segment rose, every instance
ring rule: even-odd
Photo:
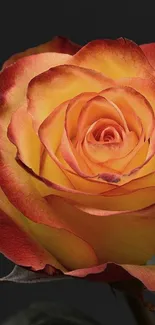
[[[53,41],[14,56],[4,64],[0,77],[0,182],[1,186],[0,251],[17,264],[31,268],[36,271],[49,265],[67,274],[81,277],[90,274],[102,273],[103,279],[108,265],[108,280],[122,279],[122,270],[140,280],[151,290],[155,290],[155,267],[147,263],[155,253],[155,156],[155,125],[154,121],[155,97],[155,75],[154,66],[155,48],[154,44],[140,47],[127,39],[92,41],[82,48],[62,38],[55,38]]]

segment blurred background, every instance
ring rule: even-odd
[[[0,28],[1,53],[0,56],[1,63],[10,55],[49,40],[56,35],[63,35],[82,45],[93,39],[100,38],[116,38],[121,36],[131,39],[140,44],[155,41],[155,34],[154,21],[155,17],[154,4],[153,0],[146,2],[123,0],[114,1],[94,0],[80,0],[76,1],[68,0],[61,0],[49,1],[45,0],[40,2],[23,2],[13,1],[9,3],[3,0],[0,6],[1,11]]]
[[[100,322],[107,321],[106,325],[110,325],[115,323],[127,325],[140,325],[136,322],[135,318],[126,301],[123,294],[117,290],[115,290],[115,296],[108,284],[91,282],[87,280],[67,278],[62,280],[54,280],[50,283],[24,284],[10,283],[12,282],[4,283],[0,283],[0,323],[13,314],[27,307],[34,302],[54,301],[58,304],[61,303],[71,307],[75,307],[86,313],[88,315],[93,317]],[[1,266],[0,271],[0,276],[3,276],[7,274],[12,270],[14,265],[0,254]],[[151,298],[152,300],[152,293]]]
[[[131,39],[139,44],[153,42],[155,42],[155,20],[154,1],[145,2],[133,1],[114,1],[94,0],[91,2],[88,0],[82,0],[74,1],[70,0],[38,1],[30,3],[26,1],[22,2],[15,1],[9,2],[3,0],[0,5],[1,14],[0,23],[0,65],[13,54],[48,41],[57,35],[64,36],[82,45],[93,39],[102,38],[110,38],[114,39],[122,36]],[[113,295],[108,285],[100,284],[82,280],[66,280],[61,281],[54,281],[50,283],[45,283],[26,285],[27,284],[0,283],[0,322],[10,315],[36,301],[52,300],[73,305],[78,307],[102,322],[103,318],[107,320],[107,325],[115,323],[130,325],[138,324],[120,291],[116,291],[116,296]],[[0,276],[7,275],[12,269],[14,265],[0,254]],[[155,303],[155,296],[151,293],[146,292],[146,298]]]

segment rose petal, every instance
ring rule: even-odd
[[[102,118],[108,118],[112,119],[122,126],[125,130],[126,131],[128,131],[128,127],[125,119],[122,113],[118,107],[112,102],[105,98],[102,94],[102,93],[106,92],[106,88],[104,88],[100,94],[89,100],[82,108],[79,117],[78,124],[77,137],[78,139],[78,135],[81,135],[81,130],[83,130],[99,119]]]
[[[76,44],[64,37],[61,37],[59,36],[52,39],[52,40],[46,43],[39,45],[39,46],[28,49],[26,51],[19,53],[16,54],[10,57],[3,65],[3,69],[7,67],[11,64],[15,62],[20,58],[29,56],[33,54],[36,54],[48,52],[52,52],[68,54],[73,55],[81,48],[81,46]]]
[[[133,191],[146,188],[153,187],[155,183],[155,172],[152,172],[147,174],[143,176],[141,176],[141,169],[136,175],[136,177],[131,175],[132,176],[128,177],[128,181],[123,183],[123,182],[120,183],[122,184],[113,190],[105,193],[107,194],[105,195],[116,195],[130,193]]]
[[[69,55],[61,54],[46,53],[35,55],[18,60],[17,62],[5,69],[0,74],[0,90],[1,94],[0,103],[0,146],[1,166],[5,166],[1,170],[1,175],[0,175],[4,187],[10,200],[18,204],[16,199],[14,193],[15,187],[17,192],[21,193],[22,200],[29,195],[29,193],[37,191],[35,199],[40,200],[41,198],[40,193],[45,195],[47,191],[49,194],[49,188],[44,184],[29,176],[27,174],[15,161],[16,151],[14,145],[11,144],[7,137],[7,128],[13,113],[20,107],[25,107],[26,99],[26,93],[28,82],[36,75],[46,70],[51,66],[66,62],[70,57]],[[10,191],[10,172],[16,185],[12,190],[13,192]],[[27,150],[19,153],[28,161],[30,151]],[[22,131],[25,139],[26,128],[20,129],[20,136],[22,141]],[[19,184],[19,174],[24,185],[26,183],[25,190],[21,184]],[[25,212],[26,200],[24,205],[20,201],[19,205]],[[23,124],[30,130],[31,126],[26,124],[30,120],[23,122]],[[14,139],[17,140],[16,136],[18,132],[14,132]],[[16,130],[17,125],[13,125],[12,130]],[[21,150],[21,141],[18,149]],[[34,215],[36,212],[36,219],[38,214],[35,210]],[[32,211],[29,211],[31,218]],[[37,186],[38,192],[35,187],[35,186]],[[18,189],[22,186],[22,189]]]
[[[132,114],[132,110],[137,116],[137,122],[142,120],[143,127],[145,134],[145,138],[147,139],[150,137],[154,127],[154,114],[152,108],[147,100],[142,95],[131,88],[125,87],[121,89],[114,88],[116,89],[111,89],[103,91],[102,95],[111,100],[115,102],[119,107],[123,113],[126,119],[130,129],[135,128],[135,132],[140,132],[136,126],[136,115],[134,120],[135,122],[133,127],[133,119],[130,120]],[[132,163],[134,167],[133,169],[138,167],[137,164],[140,166],[144,163],[146,156],[146,150],[148,146],[148,143],[144,144],[142,133],[138,144],[131,153],[124,158],[117,161],[113,160],[108,162],[108,167],[115,168],[119,170],[127,167],[128,169],[132,170]],[[143,160],[139,159],[144,156]],[[146,124],[147,118],[149,119]],[[131,110],[131,116],[129,115]],[[129,166],[131,162],[131,167]],[[126,172],[124,170],[124,175]]]
[[[41,162],[39,175],[42,177],[47,179],[59,185],[65,186],[69,188],[74,188],[73,184],[71,182],[65,173],[51,157],[45,149],[44,152],[42,156]]]
[[[155,152],[155,127],[150,138],[150,143],[149,145],[147,154],[145,159],[143,163],[139,164],[139,166],[133,169],[127,174],[124,176],[129,176],[134,175],[136,176],[139,171],[141,171],[143,168],[144,167],[154,158]],[[142,171],[142,175],[143,175],[143,171]]]
[[[53,228],[43,225],[36,224],[31,226],[31,231],[33,235],[49,253],[56,258],[63,267],[69,270],[73,270],[79,268],[88,267],[93,266],[98,264],[98,260],[96,255],[93,249],[86,241],[75,234],[71,231],[67,231],[66,229],[59,229]]]
[[[92,161],[87,157],[83,151],[82,144],[80,141],[79,143],[77,143],[76,149],[79,154],[85,162],[91,171],[91,172],[93,175],[97,175],[97,176],[103,173],[112,174],[119,174],[119,172],[117,170],[110,168],[104,165],[106,164],[102,163],[96,163]],[[98,181],[100,181],[99,178]]]
[[[125,122],[122,118],[122,114],[117,111],[117,107],[115,107],[108,101],[104,98],[99,96],[96,96],[88,101],[85,105],[81,107],[81,110],[78,121],[78,126],[76,139],[77,145],[80,140],[81,137],[83,137],[83,132],[82,132],[87,126],[92,124],[95,121],[102,117],[111,118],[113,118],[123,125],[125,127]],[[63,136],[61,144],[61,151],[65,160],[72,168],[75,172],[83,177],[87,177],[91,175],[88,168],[87,166],[87,170],[83,168],[83,162],[86,160],[81,159],[77,153],[76,149],[74,149],[74,147],[68,137],[67,132],[67,121],[69,114],[69,110],[66,116],[66,126],[64,130]]]
[[[154,127],[154,113],[152,108],[150,104],[144,96],[132,88],[130,87],[125,87],[119,88],[114,88],[109,89],[101,91],[101,95],[103,96],[115,103],[119,108],[123,114],[127,122],[127,123],[131,130],[135,127],[136,121],[136,114],[138,117],[142,122],[146,138],[148,140],[150,136]],[[133,126],[133,119],[134,117],[135,122]]]
[[[33,237],[31,232],[30,225],[27,220],[9,201],[1,189],[0,191],[0,250],[6,257],[10,259],[15,263],[20,265],[27,266],[27,267],[32,266],[34,270],[43,269],[46,264],[50,264],[65,271],[65,270],[51,254],[47,251],[45,249],[37,239]]]
[[[86,69],[68,65],[64,65],[62,66],[58,66],[49,70],[35,78],[30,82],[28,90],[28,98],[29,100],[28,111],[31,115],[34,121],[34,126],[37,132],[41,124],[46,118],[57,106],[66,101],[76,96],[82,92],[92,92],[101,91],[104,87],[106,81],[106,84],[112,82],[107,78],[105,78],[102,74]]]
[[[63,220],[65,225],[65,229],[69,230],[85,240],[93,247],[99,260],[99,264],[110,261],[121,264],[143,264],[155,254],[155,239],[154,235],[155,219],[154,217],[155,205],[138,211],[126,212],[119,214],[119,211],[116,215],[109,212],[109,215],[104,215],[104,210],[102,215],[94,216],[92,208],[92,214],[84,212],[78,209],[78,206],[72,205],[72,202],[67,202],[63,199],[59,197],[50,196],[46,198],[48,201],[59,216],[59,217],[63,216]]]
[[[92,248],[84,241],[80,238],[74,235],[74,234],[63,229],[57,229],[48,227],[42,224],[35,223],[29,220],[25,217],[17,210],[10,203],[1,190],[0,194],[0,222],[1,226],[0,251],[2,252],[13,261],[18,264],[26,266],[30,266],[34,269],[42,269],[47,263],[63,271],[76,268],[86,267],[97,264],[97,258]],[[1,209],[3,209],[8,213],[3,212]]]
[[[108,184],[107,182],[103,182],[98,179],[92,178],[84,178],[77,174],[75,174],[72,172],[67,172],[68,171],[65,172],[67,176],[71,181],[75,188],[76,189],[83,192],[87,192],[96,194],[98,193],[102,193],[109,190],[113,189],[117,187],[117,184],[113,185],[114,184]],[[66,170],[70,167],[69,166],[63,158],[59,148],[56,155],[60,162],[65,166]],[[86,157],[84,156],[83,160],[85,160],[87,164],[88,165],[92,168],[92,165],[96,167],[95,171],[96,173],[105,170],[105,169],[103,166],[98,167],[98,170],[96,166],[98,166],[96,163],[96,165],[87,160],[88,161],[86,161]],[[109,170],[106,169],[106,173],[107,171],[112,173],[113,172],[114,174],[114,169],[113,171],[108,169]]]
[[[21,106],[16,112],[12,114],[10,125],[9,123],[8,131],[7,133],[10,141],[16,146],[17,150],[17,157],[22,161],[29,167],[33,169],[36,173],[39,173],[40,163],[41,144],[38,138],[33,129],[32,125],[32,121],[25,108]]]
[[[96,40],[91,42],[86,45],[77,53],[74,56],[71,60],[71,64],[73,64],[95,70],[103,73],[107,76],[116,79],[127,77],[145,77],[152,78],[151,73],[154,71],[139,46],[133,42],[126,39],[120,38],[116,40]]]
[[[93,280],[101,282],[106,282],[111,283],[121,281],[133,280],[133,277],[126,271],[120,265],[112,263],[109,262],[109,263],[100,264],[100,265],[89,268],[82,269],[76,270],[69,272],[64,273],[67,275],[78,277],[83,277],[88,276],[86,277],[90,280]]]
[[[149,62],[152,66],[154,69],[155,67],[155,43],[148,43],[150,44],[146,44],[140,45],[140,47],[147,58]]]
[[[25,107],[26,107],[25,99],[26,89],[27,85],[31,78],[47,69],[52,66],[66,62],[66,60],[71,56],[60,54],[53,54],[45,53],[18,60],[14,65],[9,67],[2,72],[0,76],[0,84],[2,96],[0,103],[1,111],[0,121],[4,120],[2,124],[7,126],[11,118],[11,122],[9,128],[9,137],[12,142],[16,145],[18,151],[18,155],[28,166],[38,172],[39,165],[40,163],[39,159],[40,155],[40,145],[36,135],[33,129],[31,120],[29,115],[27,115]],[[18,126],[18,136],[17,133],[17,124]]]
[[[134,89],[139,93],[144,96],[151,105],[153,112],[155,112],[155,98],[154,94],[155,92],[155,84],[154,80],[145,79],[141,78],[125,78],[116,81],[116,85],[123,87],[129,87]]]
[[[99,180],[98,175],[103,174],[101,173],[110,174],[119,174],[119,172],[115,169],[113,169],[109,167],[105,166],[105,164],[103,163],[96,163],[92,161],[87,157],[83,151],[82,145],[81,141],[80,143],[77,143],[76,149],[79,154],[85,162],[91,171],[92,175],[97,175],[97,177],[96,181],[100,182],[100,178]],[[90,178],[89,180],[91,180]]]
[[[116,186],[100,183],[100,181],[96,182],[88,181],[78,176],[73,174],[73,170],[69,168],[69,165],[66,165],[59,160],[56,154],[56,152],[60,144],[64,126],[66,108],[68,110],[68,114],[66,118],[66,122],[68,121],[68,117],[71,118],[69,114],[70,111],[73,107],[75,111],[75,118],[77,113],[77,108],[79,115],[80,111],[79,107],[83,104],[82,103],[94,95],[90,93],[84,93],[79,96],[77,96],[74,100],[70,102],[68,109],[67,108],[68,103],[65,103],[56,108],[53,113],[50,114],[47,118],[42,124],[39,129],[39,135],[42,142],[46,148],[51,157],[56,163],[60,168],[61,174],[65,169],[65,173],[67,177],[75,187],[77,189],[82,190],[86,190],[94,193],[96,192],[103,192],[110,189]],[[54,175],[54,180],[53,176],[49,177],[50,172],[48,170],[46,173],[44,168],[44,174],[40,174],[54,182],[56,179],[58,172]],[[82,163],[81,169],[84,170],[84,165],[81,159],[81,165]],[[78,155],[76,157],[77,161],[79,161]],[[66,149],[66,142],[64,146]],[[56,183],[60,184],[60,181]],[[69,131],[71,132],[71,128]],[[61,151],[62,147],[61,144]]]
[[[27,87],[29,82],[32,78],[53,66],[57,66],[59,64],[64,64],[69,60],[71,56],[66,54],[54,53],[44,53],[40,54],[34,55],[20,59],[17,62],[3,70],[0,74],[0,94],[1,92],[0,105],[1,108],[0,115],[1,122],[3,118],[3,128],[5,123],[9,124],[11,117],[12,113],[25,103],[26,99],[26,95]]]
[[[0,211],[0,252],[2,253],[16,264],[28,267],[33,266],[34,270],[43,269],[46,264],[52,264],[52,258],[50,258],[50,254],[40,246],[40,244],[33,240],[10,219],[4,212]]]
[[[123,268],[133,276],[140,280],[146,287],[147,289],[151,291],[155,291],[155,266],[146,266],[128,265],[122,265]]]
[[[45,184],[46,184],[52,189],[52,193],[59,196],[73,200],[78,203],[83,205],[90,206],[90,199],[91,201],[91,206],[98,209],[109,210],[120,210],[120,211],[125,210],[135,210],[149,206],[155,203],[154,192],[155,192],[155,188],[154,186],[143,188],[139,188],[134,191],[130,192],[131,191],[125,190],[122,194],[121,187],[119,187],[117,195],[111,195],[112,191],[106,192],[102,195],[101,193],[91,193],[65,187],[66,186],[59,185],[44,178],[36,174],[30,169],[22,163],[22,167],[31,175]],[[119,175],[113,174],[103,174],[103,179],[104,179],[111,183],[116,183],[120,180]],[[102,175],[97,176],[102,178]],[[128,174],[126,177],[128,178]],[[119,190],[120,189],[120,193]]]
[[[147,289],[151,291],[155,291],[155,280],[154,282],[155,274],[155,266],[149,266],[127,265],[122,265],[111,263],[104,263],[106,264],[99,265],[91,268],[81,269],[65,273],[67,275],[80,277],[84,277],[89,275],[89,279],[93,279],[106,282],[114,282],[130,280],[132,279],[131,276],[138,279],[144,284]]]
[[[38,189],[35,187],[35,183],[33,183],[31,176],[20,167],[14,159],[11,154],[4,150],[1,150],[0,159],[0,167],[1,171],[0,176],[0,181],[1,187],[11,203],[18,209],[26,216],[32,220],[36,222],[43,222],[54,226],[59,228],[60,224],[56,217],[51,210],[47,203],[41,196]]]
[[[124,139],[116,142],[115,141],[109,142],[105,142],[101,141],[97,142],[93,142],[90,138],[90,133],[91,135],[92,130],[89,129],[85,137],[83,144],[83,149],[85,153],[89,158],[89,159],[93,161],[102,163],[103,162],[107,162],[108,164],[108,160],[117,158],[118,159],[119,159],[125,156],[129,153],[134,149],[138,142],[138,139],[135,133],[131,131],[124,135]],[[119,128],[119,124],[110,119],[109,119],[104,118],[99,120],[91,126],[92,128],[96,126],[97,127],[99,127],[99,123],[102,127],[106,125],[113,125],[114,130],[116,129],[114,128]]]

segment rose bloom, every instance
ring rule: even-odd
[[[52,41],[11,57],[3,66],[0,76],[0,183],[1,187],[0,200],[0,251],[15,263],[30,268],[35,271],[46,269],[49,264],[53,272],[59,270],[67,275],[82,277],[92,274],[97,274],[108,281],[121,280],[127,275],[137,278],[150,290],[155,290],[155,266],[148,264],[155,252],[155,85],[155,45],[151,44],[139,46],[133,42],[123,38],[115,40],[95,40],[82,47],[60,37],[56,37]]]

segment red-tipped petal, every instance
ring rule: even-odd
[[[27,95],[29,100],[28,111],[31,115],[34,121],[34,126],[37,132],[41,124],[55,108],[64,102],[73,98],[83,92],[98,92],[105,88],[105,84],[111,85],[114,82],[110,79],[105,77],[102,74],[86,69],[69,65],[63,65],[52,68],[33,79],[29,84],[28,93]]]
[[[144,53],[147,58],[149,62],[152,66],[154,69],[155,67],[155,43],[150,43],[148,44],[144,44],[140,45],[140,47]]]
[[[11,64],[15,62],[19,59],[23,57],[26,57],[35,54],[50,52],[62,53],[67,54],[73,55],[80,50],[81,46],[77,44],[76,44],[64,37],[59,36],[52,39],[52,40],[48,42],[37,46],[26,50],[26,51],[12,55],[3,65],[3,69],[7,67]]]
[[[44,268],[46,264],[52,264],[52,257],[40,244],[37,240],[33,239],[30,235],[23,230],[7,215],[0,209],[0,252],[4,254],[8,258],[17,264],[28,267],[33,267],[34,270],[39,270]]]
[[[19,60],[5,69],[0,73],[0,91],[1,95],[0,102],[0,123],[3,119],[3,126],[7,124],[8,125],[10,121],[12,113],[18,109],[21,106],[26,103],[26,96],[27,88],[28,84],[32,78],[41,73],[47,70],[52,67],[62,64],[67,63],[71,56],[67,54],[53,53],[40,53],[42,54],[33,55],[19,59]]]
[[[147,77],[151,78],[150,73],[153,73],[153,70],[143,52],[138,45],[131,41],[127,39],[120,38],[116,40],[96,40],[89,43],[82,48],[71,60],[71,64],[73,64],[95,70],[101,72],[107,76],[112,78],[117,79],[125,77]]]
[[[131,280],[135,278],[141,281],[147,289],[151,291],[155,291],[155,266],[147,266],[129,265],[125,265],[110,263],[106,263],[101,265],[90,268],[75,270],[76,271],[67,272],[64,274],[79,277],[83,277],[87,276],[90,279],[97,281],[111,282],[109,283],[121,281]]]
[[[89,213],[87,213],[87,208],[83,209],[73,202],[59,197],[50,196],[46,198],[49,203],[55,210],[59,217],[63,217],[64,224],[66,229],[71,231],[81,238],[83,238],[90,246],[94,248],[96,254],[101,264],[110,261],[121,264],[133,264],[142,265],[154,255],[155,251],[155,239],[154,234],[155,220],[153,217],[155,209],[155,204],[147,208],[135,211],[111,211],[109,207],[109,211],[99,211],[97,216],[97,210],[91,209],[89,204]]]

